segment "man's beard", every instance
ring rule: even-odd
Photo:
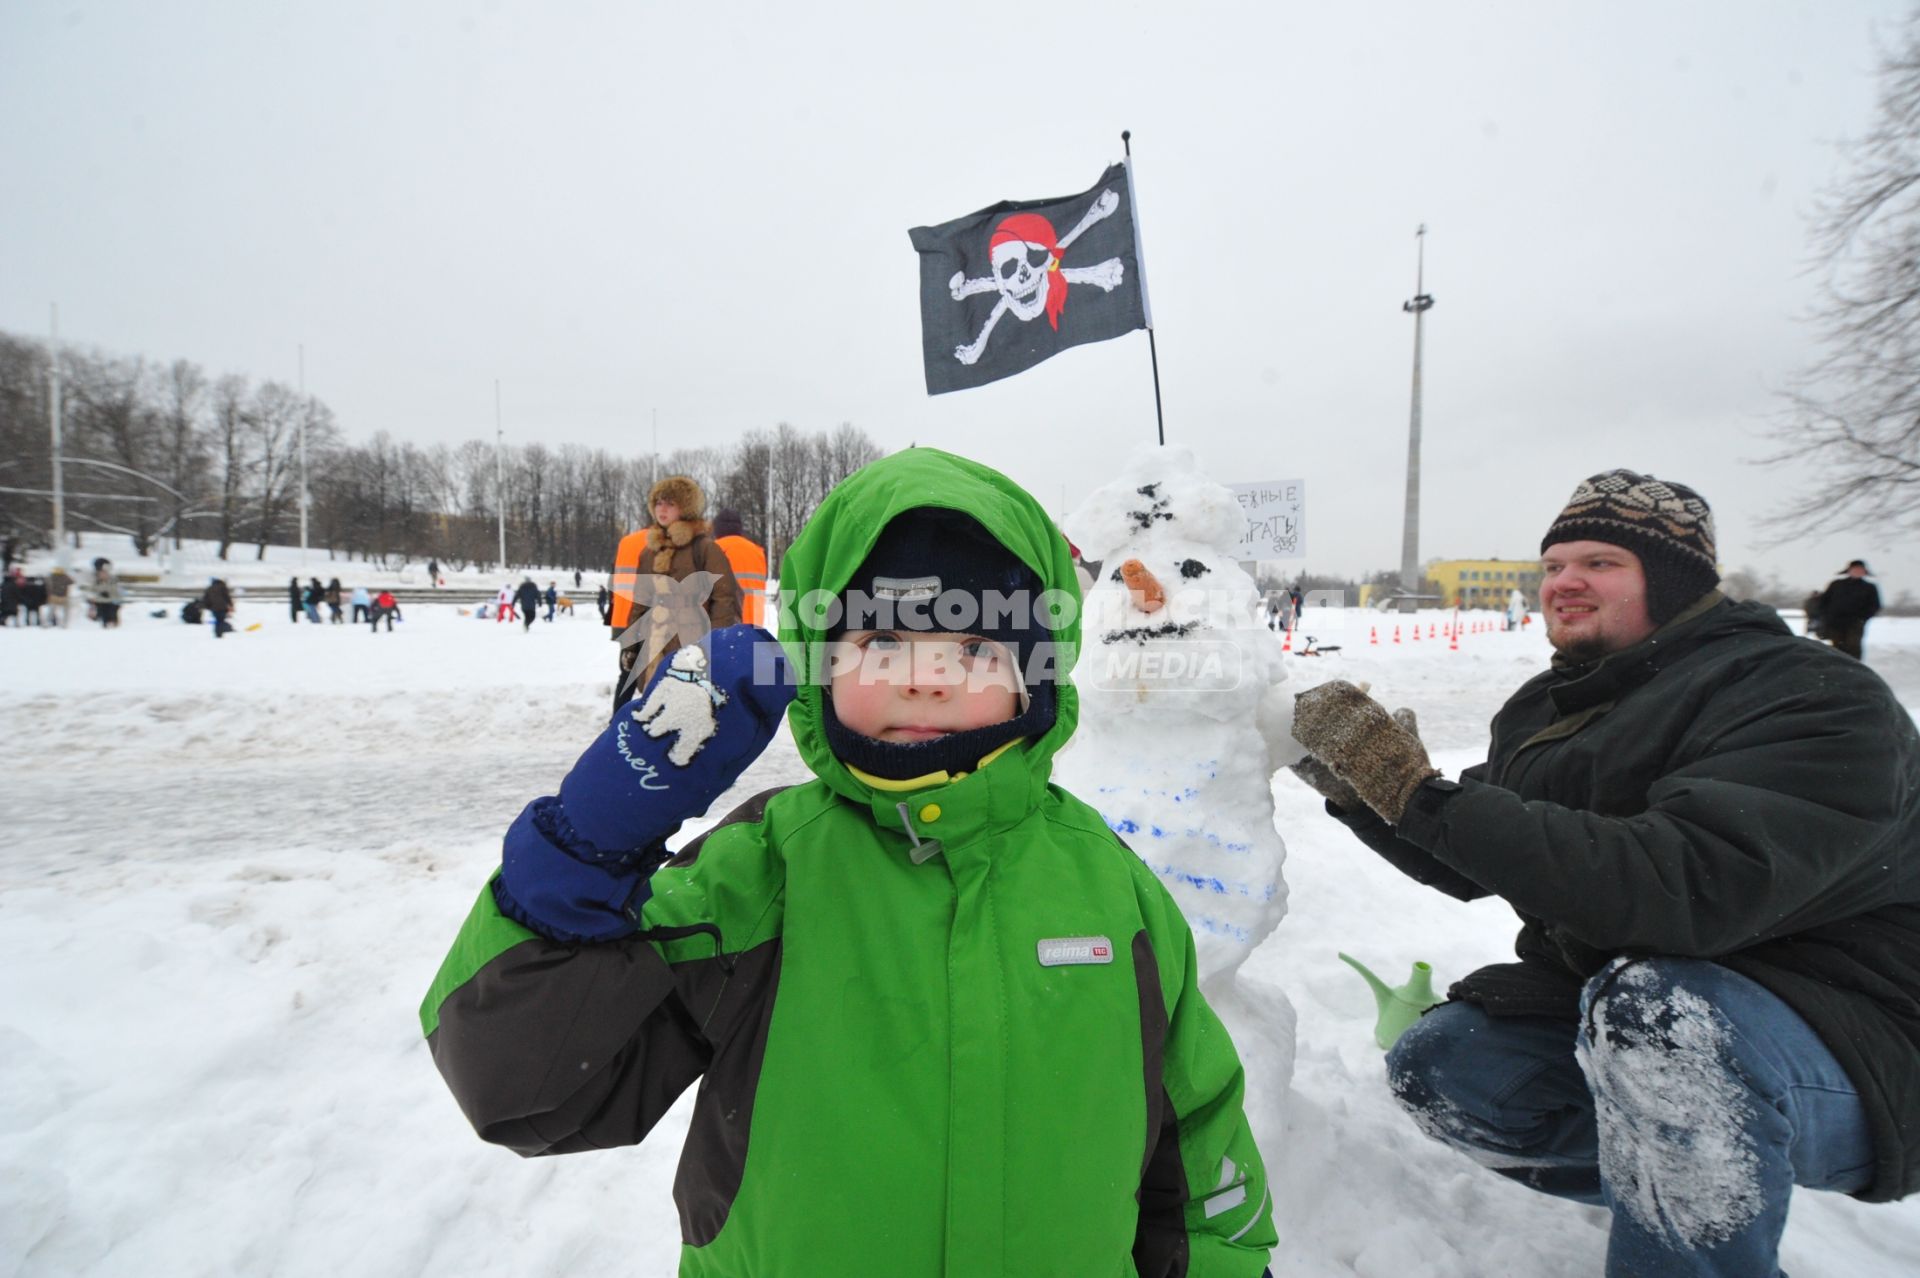
[[[1549,627],[1548,637],[1550,644],[1565,661],[1577,665],[1594,662],[1608,655],[1612,650],[1605,637],[1598,635],[1564,638]]]

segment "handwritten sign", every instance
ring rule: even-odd
[[[1227,485],[1235,494],[1246,521],[1239,558],[1246,560],[1268,560],[1304,557],[1304,480],[1282,480]]]

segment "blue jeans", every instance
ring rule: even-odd
[[[1387,1059],[1389,1085],[1423,1131],[1494,1170],[1540,1191],[1608,1208],[1612,1214],[1606,1268],[1607,1278],[1765,1278],[1779,1274],[1777,1251],[1794,1185],[1845,1192],[1861,1189],[1872,1180],[1874,1153],[1862,1102],[1839,1063],[1806,1022],[1766,988],[1704,959],[1620,959],[1610,964],[1583,989],[1578,1022],[1542,1017],[1494,1017],[1470,1002],[1435,1007],[1400,1038]]]

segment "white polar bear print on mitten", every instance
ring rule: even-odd
[[[649,736],[657,739],[672,733],[679,734],[668,754],[668,762],[684,768],[717,731],[716,709],[727,701],[727,694],[715,687],[708,673],[706,652],[696,647],[683,647],[674,653],[667,668],[631,716]]]

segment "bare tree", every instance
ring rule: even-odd
[[[165,532],[170,532],[176,549],[181,545],[187,520],[205,513],[200,507],[211,469],[210,434],[204,420],[208,386],[206,377],[199,366],[181,358],[172,362],[162,375],[159,446],[159,476],[171,491],[167,496],[171,515]]]
[[[50,524],[50,440],[46,394],[51,366],[44,345],[0,334],[0,541],[4,542],[4,562],[10,564],[17,553],[31,546],[47,544]]]
[[[68,504],[69,517],[81,524],[130,536],[136,555],[147,555],[163,522],[163,481],[156,483],[162,449],[160,415],[152,404],[145,361],[69,350],[64,353],[63,383],[69,388],[71,444],[63,448],[67,463],[77,468],[98,497],[77,497]]]
[[[210,435],[212,501],[219,558],[224,561],[239,534],[238,524],[245,507],[252,469],[247,408],[250,392],[246,378],[230,373],[220,378],[213,387]]]
[[[1850,169],[1815,207],[1813,241],[1821,298],[1812,318],[1820,334],[1821,356],[1785,391],[1786,409],[1774,432],[1781,448],[1764,462],[1814,470],[1818,477],[1781,521],[1777,545],[1807,527],[1840,521],[1896,533],[1920,530],[1920,14],[1913,15],[1882,54],[1877,115],[1871,131],[1843,147]]]

